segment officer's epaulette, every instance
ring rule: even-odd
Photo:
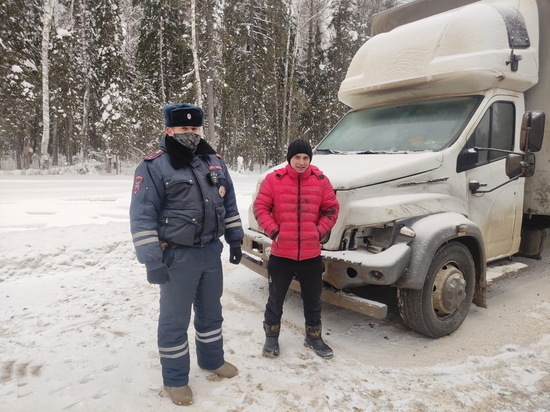
[[[159,157],[165,153],[163,150],[159,149],[156,150],[150,153],[143,157],[144,160],[148,161],[153,160]]]

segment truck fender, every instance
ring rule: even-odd
[[[476,273],[476,282],[473,301],[477,306],[486,307],[486,262],[484,246],[481,232],[478,226],[466,217],[458,213],[450,212],[425,216],[408,223],[407,226],[414,230],[416,235],[409,245],[412,251],[409,266],[397,286],[401,288],[414,289],[418,290],[422,288],[433,257],[442,245],[453,241],[460,242],[468,248],[473,257]]]

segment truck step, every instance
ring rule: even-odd
[[[489,286],[498,280],[508,277],[521,271],[527,268],[526,264],[520,262],[502,261],[497,261],[499,262],[492,263],[488,265],[486,274],[487,286]]]

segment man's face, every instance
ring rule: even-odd
[[[199,126],[178,126],[174,127],[166,127],[166,134],[173,137],[176,133],[180,134],[191,132],[201,135],[202,128]]]
[[[311,161],[309,155],[302,153],[298,153],[290,159],[290,165],[295,171],[299,173],[303,173],[309,166]]]

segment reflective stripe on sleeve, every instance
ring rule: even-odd
[[[134,244],[135,247],[150,243],[158,243],[159,241],[158,237],[150,237],[152,238],[143,239],[139,241],[135,241]]]
[[[146,231],[136,232],[136,233],[132,235],[132,237],[134,241],[134,246],[137,247],[146,244],[155,242],[157,243],[159,242],[158,233],[156,230],[149,230],[151,231]]]
[[[226,223],[225,228],[226,229],[227,229],[235,227],[242,227],[242,226],[241,222],[237,222],[232,224],[227,225]]]
[[[156,230],[148,230],[150,231],[146,231],[136,232],[136,233],[132,235],[133,239],[142,238],[140,237],[149,236],[155,235],[153,236],[158,236],[158,234]]]
[[[238,214],[232,217],[225,218],[224,221],[226,224],[238,220],[240,221],[240,215]]]
[[[240,220],[240,215],[238,215],[224,219],[225,227],[225,229],[227,229],[235,227],[242,227],[241,218]]]

